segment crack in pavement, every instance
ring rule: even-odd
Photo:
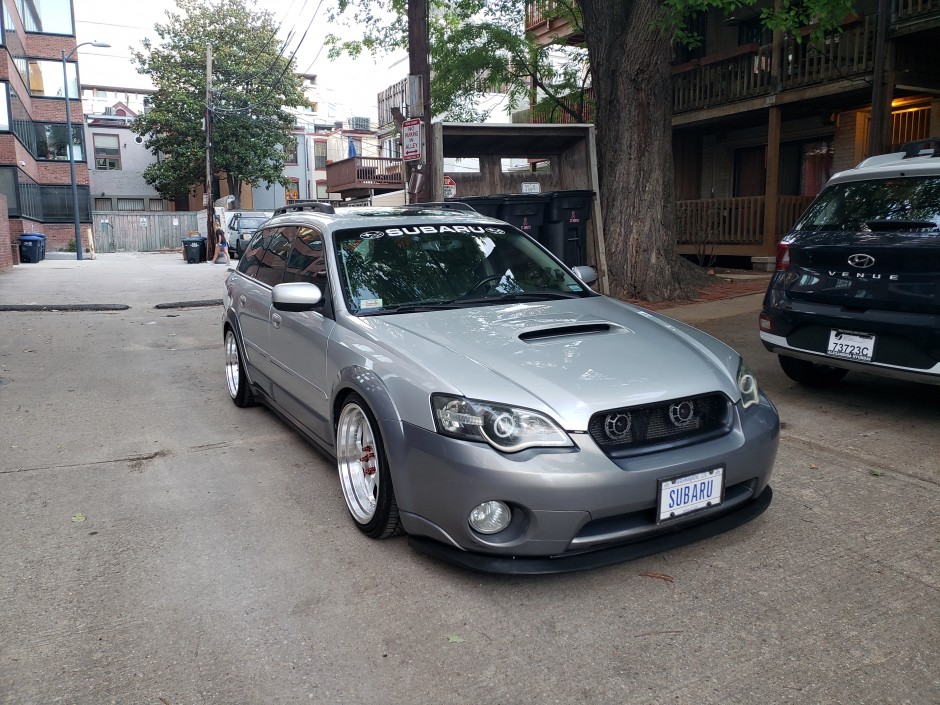
[[[133,455],[119,458],[79,463],[71,463],[17,468],[9,470],[0,470],[0,474],[11,474],[36,470],[57,469],[103,465],[126,462],[131,464],[132,469],[140,469],[145,462],[169,455],[171,451],[165,450],[160,450],[150,453]]]

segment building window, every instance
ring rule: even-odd
[[[164,203],[163,199],[149,199],[149,211],[161,211],[165,210]]]
[[[95,167],[98,170],[121,170],[121,163],[119,137],[117,135],[95,134],[93,136],[94,145]]]
[[[32,0],[14,0],[24,27],[27,32],[69,35],[74,34],[74,26],[72,20],[72,7],[71,0],[42,0],[42,2],[36,2]]]
[[[117,211],[144,211],[144,198],[117,198]]]
[[[325,169],[327,160],[327,143],[324,141],[314,141],[314,169]]]
[[[290,186],[286,190],[286,201],[289,203],[299,200],[299,179],[295,178],[290,178]]]
[[[56,160],[69,160],[67,130],[67,124],[45,123],[34,123],[36,138],[34,155],[37,159]],[[80,125],[72,127],[72,141],[74,158],[76,162],[84,162],[84,153],[82,141],[82,129]]]
[[[292,138],[287,145],[284,146],[284,161],[285,165],[296,165],[298,162],[298,146],[296,136],[292,134]]]
[[[99,211],[110,211],[112,207],[112,198],[97,198],[97,196],[94,200],[94,210]]]
[[[31,95],[43,97],[64,97],[63,69],[61,61],[35,59],[29,58],[27,62],[27,85]],[[77,65],[73,62],[69,62],[66,69],[69,76],[68,91],[70,99],[78,99],[80,95],[77,80]]]

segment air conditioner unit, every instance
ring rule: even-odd
[[[368,131],[370,128],[370,119],[367,117],[353,117],[349,119],[350,129]]]

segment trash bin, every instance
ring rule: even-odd
[[[447,200],[466,204],[479,213],[489,217],[500,218],[499,211],[504,202],[505,196],[469,196],[460,198],[448,199]]]
[[[36,232],[28,232],[23,234],[23,236],[34,236],[40,238],[40,246],[39,261],[44,260],[46,255],[46,235],[42,233]]]
[[[503,202],[498,217],[503,220],[513,225],[540,242],[544,242],[541,230],[546,214],[546,208],[551,198],[545,194],[509,194],[502,196]]]
[[[591,207],[595,193],[591,190],[571,190],[546,193],[550,201],[546,211],[546,222],[543,226],[543,244],[568,266],[578,266],[586,263],[587,251],[587,223],[591,215]]]
[[[21,263],[38,263],[42,257],[42,246],[43,238],[34,234],[25,234],[18,237],[19,245],[19,258]]]
[[[207,261],[207,238],[203,236],[194,236],[190,237],[182,238],[183,252],[184,258],[187,263],[198,263]]]

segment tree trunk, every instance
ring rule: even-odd
[[[670,62],[671,34],[656,25],[662,3],[656,0],[580,0],[596,102],[598,164],[610,284],[612,296],[656,301],[694,296],[704,277],[676,253],[674,178],[671,123],[672,89]]]

